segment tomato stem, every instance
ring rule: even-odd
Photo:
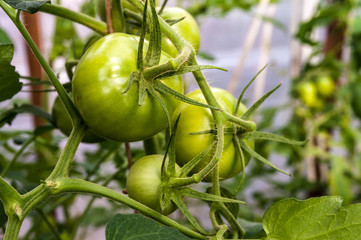
[[[64,148],[60,156],[54,169],[50,175],[47,180],[55,179],[56,177],[63,176],[68,176],[73,159],[77,149],[88,128],[85,124],[79,124],[81,125],[74,126],[72,131]]]
[[[8,221],[4,237],[4,240],[17,240],[18,238],[19,233],[23,220],[19,219],[17,216],[11,215],[9,216],[8,217]]]
[[[107,35],[107,27],[106,23],[105,23],[87,15],[80,12],[73,11],[71,10],[56,4],[51,4],[45,3],[40,9],[40,11],[67,19],[72,20],[70,21],[76,22],[90,28],[99,33],[103,35]]]
[[[75,192],[91,194],[102,196],[115,201],[126,205],[134,209],[139,211],[148,216],[164,224],[175,228],[179,230],[185,234],[191,237],[198,239],[208,239],[207,237],[190,229],[175,221],[140,203],[132,199],[125,196],[120,193],[106,187],[90,182],[79,179],[63,178],[59,180],[57,189],[52,194],[60,194],[70,192]]]

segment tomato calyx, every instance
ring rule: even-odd
[[[161,211],[166,212],[175,204],[186,217],[193,226],[201,233],[205,235],[212,235],[215,233],[205,231],[195,218],[189,211],[183,201],[184,196],[185,196],[202,200],[209,202],[223,202],[241,204],[245,204],[245,202],[235,199],[204,192],[200,192],[187,186],[193,183],[184,181],[183,181],[196,163],[204,157],[214,146],[214,144],[201,154],[194,159],[192,163],[187,164],[180,169],[176,166],[175,151],[175,134],[177,129],[180,116],[179,115],[173,127],[161,168],[161,183],[159,189],[159,202]]]

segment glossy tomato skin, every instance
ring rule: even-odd
[[[73,128],[70,116],[60,98],[61,97],[56,97],[52,109],[52,115],[56,126],[61,132],[67,136],[69,136]],[[92,130],[89,129],[84,136],[82,140],[82,142],[87,143],[95,143],[99,142],[104,141],[104,139],[95,134]],[[72,94],[69,95],[72,97]]]
[[[122,33],[113,33],[102,38],[93,44],[87,51],[81,59],[75,70],[72,86],[75,104],[87,125],[97,134],[104,138],[116,141],[125,142],[130,142],[143,140],[156,134],[167,127],[167,120],[166,115],[160,103],[153,97],[147,93],[141,105],[138,104],[139,92],[138,83],[134,81],[127,93],[124,93],[127,87],[131,73],[136,70],[137,63],[138,37]],[[162,79],[162,82],[172,89],[181,93],[183,92],[182,78],[178,76]],[[168,111],[172,114],[179,101],[168,95],[164,96],[157,93],[159,96],[168,107]],[[166,62],[169,58],[166,54],[162,54],[161,63]]]
[[[214,129],[214,121],[210,110],[208,109],[183,103],[181,103],[173,116],[176,117],[181,114],[176,134],[175,146],[177,163],[182,166],[199,154],[214,142],[214,134],[205,134],[189,135],[192,133]],[[224,150],[219,165],[219,176],[221,180],[233,177],[242,171],[242,167],[240,155],[233,140],[233,135],[227,133],[224,138]],[[237,100],[230,93],[225,90],[217,88],[211,88],[217,100],[224,110],[233,114],[235,111]],[[199,89],[187,95],[187,96],[197,101],[207,103]],[[198,172],[208,164],[211,159],[210,153],[201,163],[195,167],[194,172]],[[236,115],[240,116],[248,109],[241,103]],[[251,157],[249,155],[245,154],[246,165],[248,163]],[[253,142],[246,140],[249,145],[253,148]],[[207,175],[206,181],[210,181],[211,176]],[[227,127],[231,127],[233,125],[229,123]]]
[[[176,20],[185,17],[182,21],[172,25],[172,29],[176,32],[194,47],[195,51],[198,52],[200,45],[200,33],[197,22],[195,20],[187,11],[181,8],[175,7],[165,7],[162,13],[161,12],[161,17],[166,20]],[[170,56],[175,57],[178,55],[178,51],[173,44],[168,38],[164,37],[162,39],[162,50],[169,54]]]
[[[128,175],[126,184],[127,190],[129,197],[161,213],[159,196],[160,195],[161,175],[161,168],[164,155],[149,155],[144,157],[143,157],[136,161],[131,168]],[[173,205],[166,209],[162,214],[167,215],[171,213],[177,208]],[[179,168],[176,164],[176,170],[179,170]]]

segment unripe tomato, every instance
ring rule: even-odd
[[[332,78],[329,76],[323,76],[319,78],[318,78],[316,82],[318,92],[319,92],[321,96],[326,97],[326,98],[332,96],[335,90],[335,85]]]
[[[208,109],[192,105],[185,103],[181,103],[174,115],[176,117],[181,114],[179,121],[175,139],[176,159],[178,164],[182,166],[209,147],[214,141],[214,134],[204,134],[190,135],[192,133],[214,129],[214,120],[210,110]],[[219,176],[220,180],[230,178],[236,175],[242,171],[241,157],[233,140],[233,134],[225,134],[224,139],[224,149],[219,164]],[[217,88],[211,88],[217,100],[224,110],[233,114],[237,104],[237,100],[230,93],[225,90]],[[199,89],[187,95],[188,97],[200,102],[207,103],[202,93]],[[210,161],[213,155],[209,154],[197,165],[193,172],[197,172],[204,168]],[[248,109],[242,104],[241,104],[236,114],[237,116],[241,116]],[[250,159],[249,155],[244,153],[246,166]],[[253,142],[246,140],[247,144],[253,148]],[[208,181],[211,179],[210,173],[205,180]],[[230,122],[226,127],[231,127],[233,126]]]
[[[305,105],[311,108],[317,108],[321,106],[322,104],[317,95],[317,90],[316,86],[313,82],[305,81],[306,82],[301,82],[298,86],[298,92],[301,98]]]
[[[61,132],[67,136],[69,136],[71,132],[73,127],[70,116],[65,107],[59,96],[55,99],[52,109],[52,115],[56,126]],[[89,143],[96,143],[104,140],[93,132],[92,130],[88,130],[84,136],[82,140],[82,142]],[[70,96],[72,96],[71,93]]]
[[[127,190],[129,197],[161,213],[160,204],[160,198],[161,172],[161,168],[164,155],[148,155],[137,160],[130,169],[127,179],[126,184]],[[172,213],[176,209],[174,205],[172,205],[163,212],[164,216]],[[179,168],[176,164],[176,170],[179,170]]]
[[[161,12],[161,17],[166,20],[176,20],[185,17],[184,19],[177,23],[172,25],[172,29],[175,31],[188,42],[192,45],[196,52],[198,52],[200,45],[200,34],[199,29],[197,23],[193,17],[185,10],[181,8],[175,7],[165,7],[162,13]],[[162,50],[169,54],[170,56],[175,57],[178,55],[178,51],[173,44],[168,38],[164,37],[162,39]]]
[[[135,80],[129,89],[125,94],[124,92],[127,88],[130,76],[132,72],[137,70],[138,37],[122,33],[113,33],[102,38],[93,44],[86,52],[81,59],[76,67],[72,83],[72,88],[75,104],[87,125],[98,135],[104,138],[116,141],[125,142],[130,142],[143,140],[152,136],[165,129],[168,124],[167,118],[163,108],[156,98],[152,97],[148,91],[140,107],[138,103],[139,95],[139,89],[138,84]],[[163,83],[178,92],[183,93],[182,77],[178,76],[161,79]],[[163,95],[156,92],[166,105],[170,114],[172,114],[179,101],[168,95]],[[162,54],[161,59],[161,63],[165,63],[169,58],[167,54]]]

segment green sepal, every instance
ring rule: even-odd
[[[202,200],[207,201],[216,202],[233,203],[242,204],[246,204],[245,202],[240,200],[224,197],[211,194],[203,192],[200,192],[188,187],[184,187],[180,189],[179,188],[178,193],[179,193],[184,196],[185,196]]]
[[[131,86],[134,81],[139,81],[140,78],[139,73],[138,71],[133,71],[130,76],[129,79],[126,89],[121,93],[124,94],[128,92]]]
[[[190,212],[187,207],[184,203],[180,194],[176,193],[173,193],[171,199],[177,206],[189,221],[199,232],[205,235],[209,235],[207,233],[201,226],[195,218]]]
[[[159,14],[160,16],[163,11],[168,1],[169,0],[164,0],[161,7],[158,12],[158,16]]]
[[[309,141],[300,141],[292,140],[282,136],[270,133],[256,131],[254,132],[243,133],[241,136],[242,137],[249,138],[253,138],[259,140],[266,140],[275,141],[292,145],[303,145],[307,143]]]
[[[273,164],[271,163],[266,159],[260,155],[251,148],[241,139],[239,142],[241,147],[241,148],[254,157],[258,160],[271,167],[276,170],[289,176],[291,176],[290,174],[277,167]]]
[[[154,81],[154,88],[158,91],[165,94],[168,94],[179,100],[189,104],[201,107],[208,108],[215,110],[220,110],[219,108],[199,102],[185,96],[186,95],[181,94],[159,81]]]
[[[192,72],[208,69],[215,69],[223,71],[228,72],[228,70],[224,68],[219,67],[210,65],[193,65],[189,66],[182,66],[177,69],[178,70],[172,71],[171,70],[165,73],[161,74],[160,74],[158,78],[163,78],[178,75],[180,75]]]
[[[215,140],[214,142],[203,151],[187,163],[181,168],[179,175],[179,177],[185,177],[193,170],[195,166],[199,164],[207,154],[213,149],[216,144]]]
[[[73,73],[72,68],[78,64],[79,60],[72,60],[70,61],[66,61],[65,63],[65,67],[69,80],[72,81],[73,77]]]
[[[170,135],[170,139],[169,139],[165,154],[163,155],[167,156],[168,154],[169,162],[167,172],[168,173],[173,177],[176,175],[176,171],[175,166],[176,162],[175,147],[175,136],[177,129],[179,121],[181,115],[179,114],[175,122]]]
[[[208,129],[210,130],[205,130],[196,132],[192,132],[188,134],[190,135],[194,135],[207,134],[216,134],[217,132],[217,130],[215,129]],[[224,134],[227,135],[234,135],[235,133],[235,132],[234,128],[224,128]]]
[[[168,127],[170,130],[171,126],[171,121],[169,112],[165,103],[164,102],[152,88],[150,88],[149,90],[148,88],[148,92],[152,95],[151,96],[155,97],[155,98],[161,105],[164,111],[164,112],[166,115],[167,120],[168,124]]]
[[[241,163],[242,169],[243,169],[241,178],[239,182],[235,191],[234,195],[237,195],[241,188],[244,182],[245,178],[245,170],[246,166],[245,161],[245,157],[240,144],[240,140],[236,137],[234,137],[233,140],[237,148],[237,150],[240,155],[241,159]]]
[[[171,20],[173,19],[170,19],[164,20],[171,26],[185,19],[185,17],[180,17],[182,18]],[[159,12],[158,14],[160,14]]]
[[[145,81],[144,81],[141,79],[139,79],[138,84],[139,89],[138,90],[138,105],[141,106],[145,97],[147,93],[147,90],[145,85]]]
[[[143,20],[141,29],[141,33],[139,39],[138,51],[137,60],[137,69],[138,69],[142,71],[144,68],[143,54],[145,38],[147,27],[147,14],[148,0],[146,0],[144,5],[143,14]]]
[[[145,59],[145,66],[147,67],[151,67],[159,64],[161,56],[161,51],[162,33],[161,31],[157,13],[155,7],[154,0],[149,0],[152,14],[152,21],[151,21],[149,45],[147,53]]]
[[[243,90],[241,94],[238,99],[234,114],[237,113],[239,106],[242,100],[245,93],[250,86],[258,76],[267,66],[266,64],[251,80],[246,86]]]
[[[266,99],[282,85],[282,83],[281,83],[275,87],[275,88],[268,92],[263,96],[246,111],[241,117],[244,119],[248,119],[260,106]]]

